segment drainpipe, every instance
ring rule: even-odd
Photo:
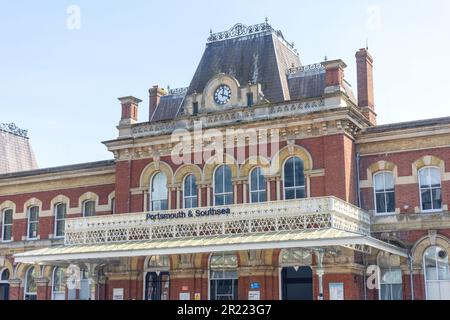
[[[360,154],[358,151],[356,154],[356,178],[357,196],[357,203],[359,208],[361,208],[361,197],[360,178]]]
[[[414,293],[413,271],[413,257],[411,252],[409,252],[408,255],[408,259],[410,275],[410,279],[411,295],[411,300],[415,300]]]

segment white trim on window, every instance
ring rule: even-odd
[[[183,192],[182,208],[188,208],[186,209],[194,208],[199,206],[198,199],[198,194],[199,192],[197,183],[195,175],[191,174],[189,174],[185,176],[183,180],[183,188],[182,192]],[[191,193],[191,195],[186,195],[186,186],[185,184],[187,179],[190,178],[191,176],[194,180],[194,184],[193,189],[191,185],[190,188],[192,188]],[[192,201],[196,200],[198,206],[186,207],[186,200],[189,199]],[[195,195],[192,195],[193,190],[195,193]]]
[[[389,171],[384,170],[386,171],[381,171],[374,173],[372,178],[373,182],[373,196],[375,215],[377,216],[392,215],[396,214],[395,209],[395,182],[393,172]],[[383,182],[383,191],[381,192],[377,192],[376,187],[376,177],[377,175],[381,175],[384,174],[382,175],[389,174],[392,176],[393,185],[394,201],[394,211],[384,212],[378,212],[377,203],[377,193],[383,193],[385,198],[385,204],[387,203],[386,199],[387,197],[386,184],[386,180],[384,177]]]
[[[213,189],[213,205],[216,205],[216,196],[221,196],[225,199],[227,195],[231,195],[232,201],[231,199],[231,203],[223,205],[230,205],[234,203],[234,196],[235,198],[234,191],[234,187],[232,181],[232,171],[229,165],[223,164],[224,165],[217,166],[215,170],[214,171],[212,183]],[[230,180],[231,186],[231,191],[229,192],[225,192],[225,177],[223,173],[222,177],[222,182],[223,192],[217,193],[216,194],[216,189],[215,180],[217,171],[222,167],[226,167],[229,169],[231,176]]]
[[[432,213],[441,212],[443,211],[442,194],[442,183],[441,170],[439,167],[433,166],[426,166],[419,169],[417,174],[418,176],[419,191],[420,205],[420,212],[423,213]],[[422,193],[422,190],[428,190],[431,192],[436,189],[439,189],[441,194],[441,208],[423,209]],[[431,170],[429,169],[434,169],[438,171],[439,173],[438,178],[439,176],[439,188],[434,188],[430,185],[425,188],[422,188],[421,179],[421,171],[426,170]],[[431,201],[431,205],[434,207],[432,198]],[[429,171],[428,177],[430,177],[430,172],[432,171]]]
[[[258,166],[252,169],[249,173],[248,181],[249,185],[249,203],[257,203],[264,202],[268,201],[267,186],[267,181],[264,176],[262,172],[262,168]],[[260,174],[255,177],[257,177],[257,181],[256,182],[257,188],[256,190],[252,190],[252,173],[259,169],[260,170]],[[259,189],[260,179],[261,175],[263,177],[264,181],[264,189]],[[258,201],[254,202],[252,200],[252,193],[256,193],[258,198]],[[265,194],[265,200],[261,200],[260,197],[262,192],[266,193]]]
[[[6,208],[2,210],[1,237],[1,242],[11,242],[13,241],[13,237],[12,233],[13,229],[13,220],[14,212],[12,208]],[[11,227],[11,238],[7,240],[5,238],[5,228],[8,227],[6,226]],[[7,211],[11,211],[11,222],[10,224],[6,224],[5,222],[5,218],[6,214]]]
[[[40,207],[35,205],[33,206],[29,206],[27,210],[27,240],[37,240],[39,237],[39,221]],[[30,219],[31,209],[33,208],[37,208],[37,219],[32,221]],[[31,226],[32,224],[36,224],[37,225],[36,230],[36,236],[34,237],[30,237]]]
[[[158,202],[160,207],[155,210],[166,210],[170,207],[169,200],[169,190],[167,186],[168,181],[168,177],[167,176],[164,172],[160,171],[158,172],[157,172],[151,177],[149,191],[149,203],[150,211],[155,211],[154,207],[154,203]],[[165,179],[166,185],[164,185],[165,191],[165,196],[160,198],[156,198],[154,199],[153,195],[155,178],[159,176],[160,175],[162,175]],[[161,204],[165,203],[164,202],[164,200],[167,208],[165,209],[161,209]]]
[[[25,300],[27,296],[32,296],[37,297],[37,289],[36,287],[36,292],[29,292],[29,282],[28,284],[29,277],[34,277],[33,273],[37,272],[36,271],[36,267],[32,266],[30,267],[29,267],[25,274],[25,280],[23,294]],[[35,279],[32,280],[35,281]]]
[[[51,289],[51,300],[65,300],[66,296],[66,292],[65,288],[63,291],[55,291],[55,279],[56,273],[57,271],[61,271],[64,275],[64,269],[61,267],[55,267],[53,270],[52,274]],[[62,283],[59,284],[64,287],[63,285],[64,281],[64,280],[62,277],[58,280]],[[59,295],[60,297],[64,297],[64,299],[55,299],[56,295]]]
[[[303,186],[299,185],[299,186],[294,185],[293,187],[287,187],[288,189],[292,189],[294,190],[299,189],[303,189],[305,197],[306,199],[308,196],[306,187],[307,181],[304,168],[304,162],[300,157],[296,156],[292,156],[285,159],[285,160],[282,167],[282,178],[283,196],[283,200],[287,199],[286,198],[286,188],[285,169],[286,164],[290,159],[297,158],[303,165],[303,175],[304,177]],[[293,174],[295,178],[295,164],[294,166],[294,170]],[[300,198],[296,198],[294,199],[298,199]]]
[[[65,225],[64,227],[62,233],[62,235],[58,235],[57,233],[58,229],[58,222],[60,221],[64,221],[64,226],[65,224],[65,221],[67,217],[68,206],[67,203],[63,202],[60,202],[55,204],[53,209],[54,211],[54,238],[64,238],[64,233]],[[60,205],[64,205],[65,207],[65,209],[64,218],[58,218],[58,208]]]
[[[94,213],[88,216],[96,216],[97,214],[97,204],[96,200],[88,199],[89,200],[84,200],[82,203],[82,213],[83,217],[87,217],[86,214],[86,204],[89,203],[94,203],[93,207]]]

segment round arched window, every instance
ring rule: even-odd
[[[426,295],[428,300],[450,300],[450,278],[449,261],[448,252],[440,246],[432,246],[427,249],[424,254],[424,263],[423,261],[425,275],[426,287]]]

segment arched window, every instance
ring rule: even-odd
[[[28,208],[28,215],[27,213],[28,219],[28,228],[27,233],[28,239],[37,239],[38,235],[39,219],[39,207],[37,206],[33,206]]]
[[[88,200],[83,202],[83,216],[86,217],[95,216],[96,214],[96,202],[93,200]]]
[[[27,271],[25,276],[24,297],[25,300],[36,300],[37,298],[37,287],[35,281],[35,277],[37,277],[37,271],[34,267],[30,267]]]
[[[168,300],[170,297],[170,279],[169,266],[170,268],[169,256],[151,256],[146,263],[145,268],[147,271],[145,277],[145,287],[144,300]]]
[[[292,157],[285,162],[284,167],[284,199],[297,199],[306,197],[305,187],[304,166],[303,161],[297,157]]]
[[[13,215],[13,210],[11,209],[6,209],[3,211],[2,218],[2,241],[11,241],[12,239],[12,235]]]
[[[228,205],[233,203],[233,187],[231,179],[232,179],[232,175],[230,167],[226,165],[222,165],[215,170],[214,177],[214,205]]]
[[[55,237],[64,237],[65,221],[67,213],[67,207],[66,203],[59,203],[54,206],[55,226]]]
[[[150,211],[162,210],[168,210],[168,198],[167,181],[167,177],[163,172],[159,172],[153,177],[151,185],[151,206]]]
[[[0,268],[0,301],[7,300],[9,299],[9,285],[8,281],[10,277],[10,273],[8,269],[6,268],[5,267],[2,271]]]
[[[266,193],[266,180],[264,176],[260,167],[256,167],[251,171],[250,176],[250,201],[253,203],[262,202],[266,201],[267,198]]]
[[[148,260],[146,268],[149,269],[159,269],[157,270],[165,269],[169,269],[170,265],[169,258],[169,256],[164,256],[154,255],[156,256],[151,256]]]
[[[6,267],[0,274],[0,281],[8,281],[10,276],[10,273],[8,269]]]
[[[196,183],[196,179],[194,175],[189,175],[185,177],[183,191],[184,204],[184,208],[194,208],[198,206],[198,192]]]
[[[378,259],[378,265],[380,269],[380,281],[379,300],[402,300],[403,295],[402,290],[402,272],[400,266],[400,257],[389,254],[380,254],[377,259]]]
[[[289,248],[285,249],[282,249],[280,253],[280,262],[281,266],[285,267],[288,266],[311,266],[312,264],[312,255],[310,251],[308,250],[303,249],[299,248]]]
[[[439,246],[432,246],[427,249],[424,254],[424,261],[423,263],[425,271],[426,288],[426,296],[428,300],[450,300],[450,276],[448,252]]]
[[[374,189],[375,207],[376,213],[381,214],[395,213],[395,201],[394,180],[392,172],[379,172],[374,175]]]
[[[238,300],[238,284],[237,261],[237,255],[230,253],[217,253],[210,256],[210,300]]]
[[[440,169],[433,167],[426,167],[419,170],[420,197],[421,201],[421,205],[422,211],[438,211],[442,209],[441,179]]]
[[[59,267],[55,267],[53,271],[52,280],[52,300],[65,300],[65,288],[64,283],[65,271],[63,268]]]

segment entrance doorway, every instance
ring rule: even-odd
[[[169,291],[170,283],[169,272],[147,272],[145,282],[145,300],[169,300]]]
[[[291,267],[286,267],[282,268],[281,272],[282,290],[282,300],[313,300],[313,275],[312,270],[309,266],[297,267],[299,268]]]

